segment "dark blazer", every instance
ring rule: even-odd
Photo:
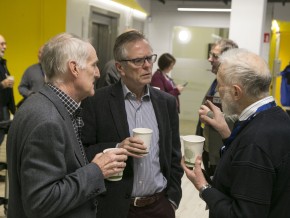
[[[98,89],[93,97],[86,99],[83,103],[83,118],[85,124],[82,133],[83,139],[83,143],[88,146],[87,151],[87,155],[90,160],[96,153],[100,152],[109,147],[115,147],[115,145],[130,136],[125,107],[125,102],[120,80],[117,84],[99,89]],[[159,139],[160,153],[159,155],[161,171],[168,182],[166,190],[166,196],[172,200],[178,205],[182,196],[181,187],[181,179],[183,171],[180,165],[181,156],[179,130],[179,125],[178,114],[176,108],[176,102],[174,97],[162,91],[149,87],[150,95],[155,112],[159,129]],[[129,156],[122,180],[117,182],[106,181],[107,192],[99,196],[97,218],[127,218],[130,202],[131,194],[133,186],[133,159]]]
[[[3,107],[7,107],[9,111],[13,114],[14,114],[16,109],[15,106],[13,91],[13,89],[11,88],[3,88],[1,84],[0,85],[0,121],[2,121],[4,119],[3,114]],[[7,68],[6,64],[6,60],[0,58],[0,84],[5,78],[6,80],[6,73],[9,77],[10,74]]]
[[[84,161],[73,126],[72,122],[67,111],[61,101],[49,87],[45,86],[39,93],[33,95],[25,101],[16,114],[13,121],[8,134],[7,149],[7,154],[9,177],[9,195],[8,218],[51,218],[55,217],[62,218],[95,218],[96,208],[95,196],[99,193],[105,191],[104,180],[102,173],[96,164],[92,163],[85,165]]]

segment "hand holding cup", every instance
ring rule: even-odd
[[[14,84],[14,77],[12,76],[8,76],[7,78],[2,81],[2,84],[4,88],[12,88]]]
[[[139,158],[143,157],[143,155],[147,153],[147,147],[142,140],[137,137],[130,137],[128,138],[127,138],[120,143],[118,145],[119,148],[123,148],[127,150],[127,155],[130,156],[137,158]]]
[[[122,173],[126,165],[125,161],[127,160],[127,152],[125,149],[119,148],[111,148],[103,151],[105,152],[97,154],[92,161],[93,162],[97,164],[101,170],[105,178],[108,178],[114,176],[119,173]],[[122,177],[118,179],[120,180]]]
[[[195,135],[188,135],[182,137],[183,141],[184,149],[184,153],[185,165],[190,168],[194,167],[197,156],[202,156],[203,148],[204,143],[205,139],[204,137]]]

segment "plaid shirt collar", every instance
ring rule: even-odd
[[[60,99],[64,105],[67,110],[69,114],[72,118],[78,117],[82,109],[78,103],[76,102],[69,96],[61,90],[55,86],[49,83],[47,85],[53,90]]]

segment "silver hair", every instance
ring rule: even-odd
[[[79,38],[78,37],[68,33],[61,33],[51,39],[44,45],[41,57],[41,64],[44,71],[46,75],[46,81],[54,84],[63,80],[63,78],[68,71],[68,61],[75,61],[81,69],[85,69],[87,60],[89,56],[88,43]]]
[[[131,30],[125,32],[119,36],[117,38],[113,49],[114,57],[116,61],[120,61],[124,59],[127,59],[127,51],[125,47],[128,43],[135,42],[139,41],[144,40],[148,41],[143,34],[135,30]],[[152,48],[151,49],[152,51]]]
[[[258,99],[267,96],[269,93],[269,89],[271,82],[271,74],[267,64],[262,58],[255,54],[244,49],[231,49],[221,55],[219,60],[221,64],[220,71],[222,68],[222,72],[218,72],[222,77],[224,82],[228,85],[239,84],[244,90],[246,95],[252,98]]]

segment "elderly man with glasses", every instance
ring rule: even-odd
[[[88,159],[107,148],[116,147],[127,149],[128,157],[122,180],[113,182],[106,181],[107,192],[98,198],[97,218],[135,218],[150,217],[171,218],[175,217],[175,210],[178,206],[181,199],[181,179],[183,171],[180,165],[181,157],[179,130],[179,122],[175,97],[150,86],[153,63],[157,60],[157,55],[153,53],[152,49],[147,39],[140,33],[136,31],[130,31],[120,35],[116,40],[114,48],[114,55],[116,67],[121,75],[121,80],[116,84],[97,90],[94,96],[83,102],[83,115],[84,123],[82,142],[87,146]],[[148,155],[144,156],[146,147],[141,140],[133,136],[133,128],[149,128],[153,130],[150,149]]]

